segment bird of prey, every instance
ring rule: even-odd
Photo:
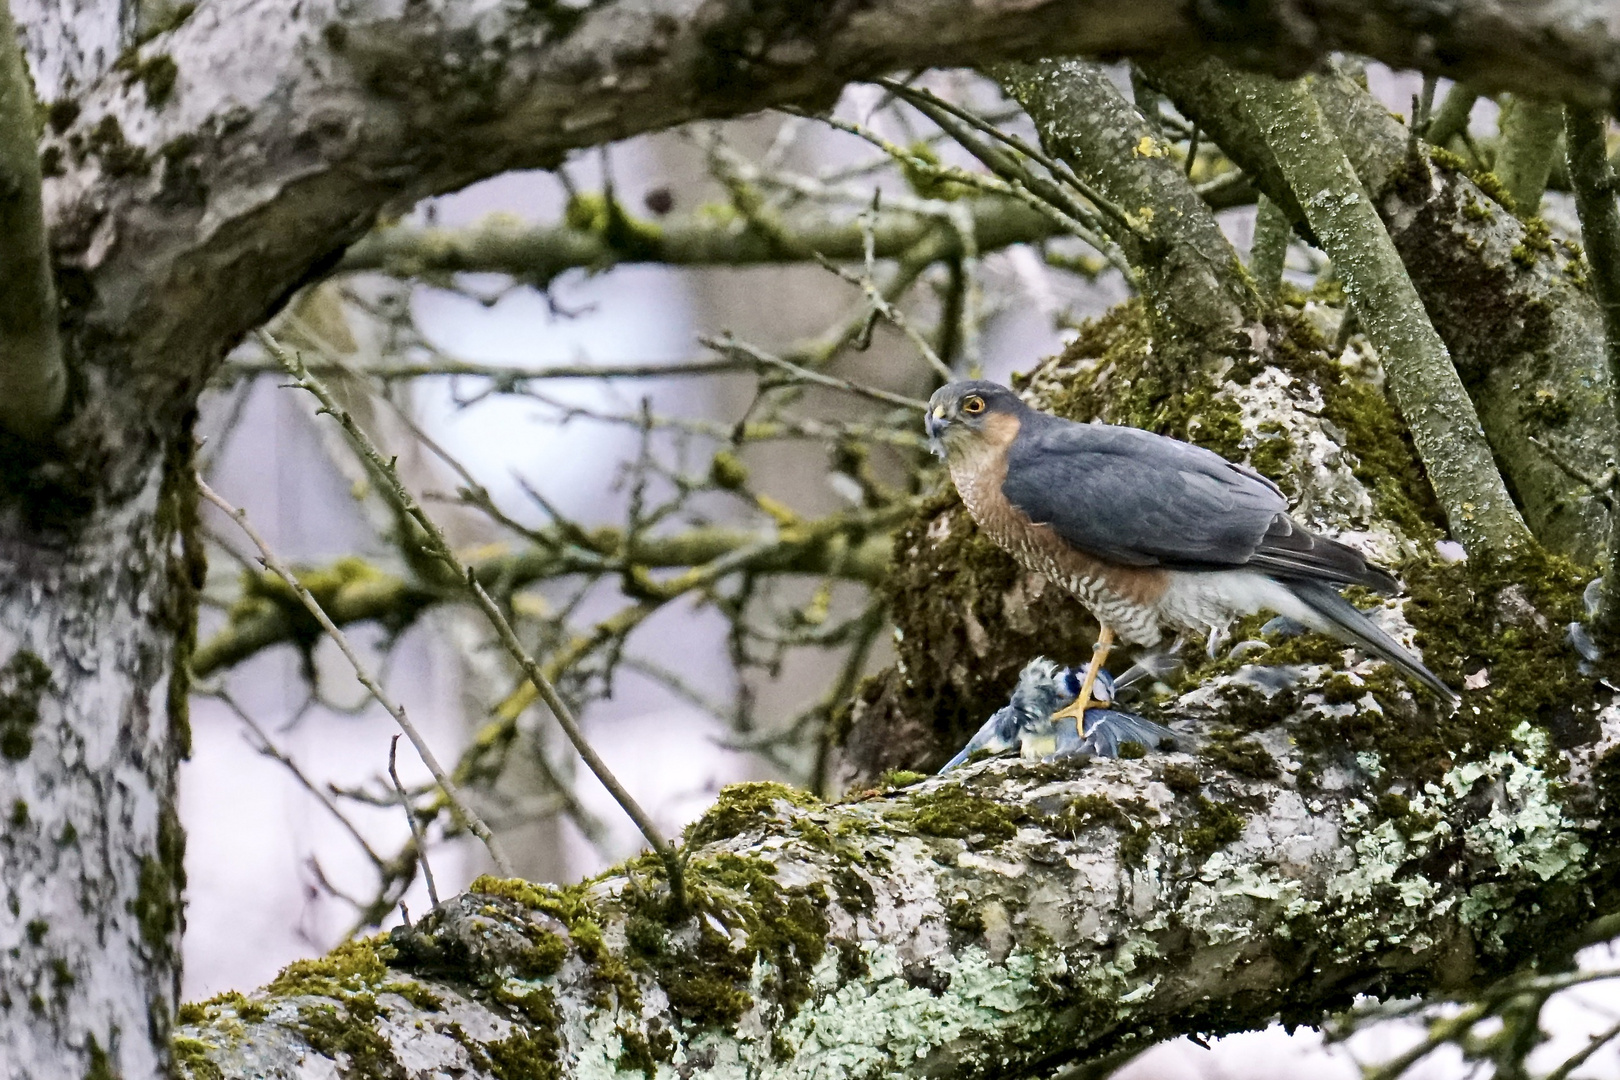
[[[941,774],[966,762],[970,756],[981,749],[996,753],[1018,746],[1022,759],[1048,760],[1078,755],[1118,757],[1121,744],[1134,741],[1149,751],[1176,737],[1169,728],[1107,706],[1114,701],[1114,684],[1107,671],[1099,671],[1093,683],[1093,702],[1088,717],[1088,729],[1083,735],[1074,727],[1057,722],[1060,706],[1077,698],[1084,673],[1039,657],[1024,667],[1008,705],[994,712],[968,744],[939,770]]]
[[[1073,717],[1082,732],[1096,674],[1116,637],[1147,648],[1160,643],[1164,626],[1191,632],[1220,632],[1237,616],[1269,610],[1355,645],[1394,665],[1452,704],[1456,693],[1339,594],[1339,587],[1355,584],[1389,594],[1399,587],[1394,577],[1345,545],[1310,532],[1291,519],[1282,491],[1261,475],[1199,447],[1132,427],[1067,421],[1031,408],[1005,386],[982,379],[949,383],[933,393],[924,424],[932,446],[944,459],[968,512],[991,539],[1027,568],[1042,574],[1077,597],[1100,622],[1098,643],[1076,701],[1058,715]]]

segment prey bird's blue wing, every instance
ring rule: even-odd
[[[992,753],[999,753],[1019,745],[1019,717],[1011,705],[1001,708],[990,717],[968,743],[954,756],[940,768],[939,772],[944,773],[964,763],[977,751],[986,750]]]

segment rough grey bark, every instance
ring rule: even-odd
[[[377,231],[350,248],[339,265],[339,271],[375,271],[410,276],[471,272],[502,272],[543,287],[566,270],[582,268],[598,273],[624,263],[648,262],[674,266],[737,266],[811,260],[813,252],[834,259],[861,259],[864,239],[859,223],[816,214],[782,222],[769,237],[740,218],[727,226],[695,215],[662,222],[638,219],[622,212],[613,222],[604,211],[586,223],[535,227],[503,221],[486,222],[468,229],[439,229],[403,225]],[[983,252],[1048,238],[1059,232],[1055,222],[1011,198],[974,198],[965,206],[972,219],[975,251]],[[960,255],[961,238],[948,220],[894,207],[892,197],[871,225],[875,258],[902,258],[923,243],[935,245],[943,258]]]
[[[184,848],[174,797],[174,771],[189,742],[182,697],[174,710],[167,681],[183,610],[176,607],[175,524],[181,509],[160,487],[161,471],[152,470],[146,485],[114,505],[41,521],[9,495],[0,516],[0,761],[0,1004],[0,1075],[12,1080],[113,1075],[161,1076],[178,983]]]
[[[290,969],[264,992],[193,1007],[177,1041],[192,1078],[316,1077],[347,1068],[395,1078],[636,1075],[741,1077],[1029,1075],[1188,1032],[1222,1033],[1274,1017],[1306,1022],[1360,994],[1458,990],[1511,962],[1530,940],[1555,953],[1588,916],[1587,885],[1608,896],[1582,824],[1566,811],[1548,769],[1568,763],[1572,795],[1596,800],[1590,764],[1620,738],[1620,710],[1607,709],[1598,742],[1566,756],[1527,724],[1501,750],[1379,799],[1367,789],[1388,765],[1376,754],[1303,755],[1282,726],[1258,736],[1281,772],[1273,781],[1233,775],[1185,752],[1067,767],[993,763],[857,801],[826,806],[773,784],[732,789],[697,829],[690,873],[703,913],[685,921],[664,915],[664,883],[647,857],[566,893],[486,880],[386,944],[348,949]],[[1203,690],[1182,700],[1183,732],[1219,721]],[[1344,711],[1319,699],[1296,733]]]

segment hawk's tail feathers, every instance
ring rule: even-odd
[[[1332,586],[1316,581],[1292,580],[1285,583],[1288,589],[1331,627],[1332,632],[1398,668],[1436,693],[1447,705],[1454,705],[1460,700],[1458,694],[1443,682],[1420,661],[1347,601]]]

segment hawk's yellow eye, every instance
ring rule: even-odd
[[[964,399],[962,406],[962,411],[970,415],[976,415],[982,413],[986,407],[984,399],[978,396],[970,396]]]

